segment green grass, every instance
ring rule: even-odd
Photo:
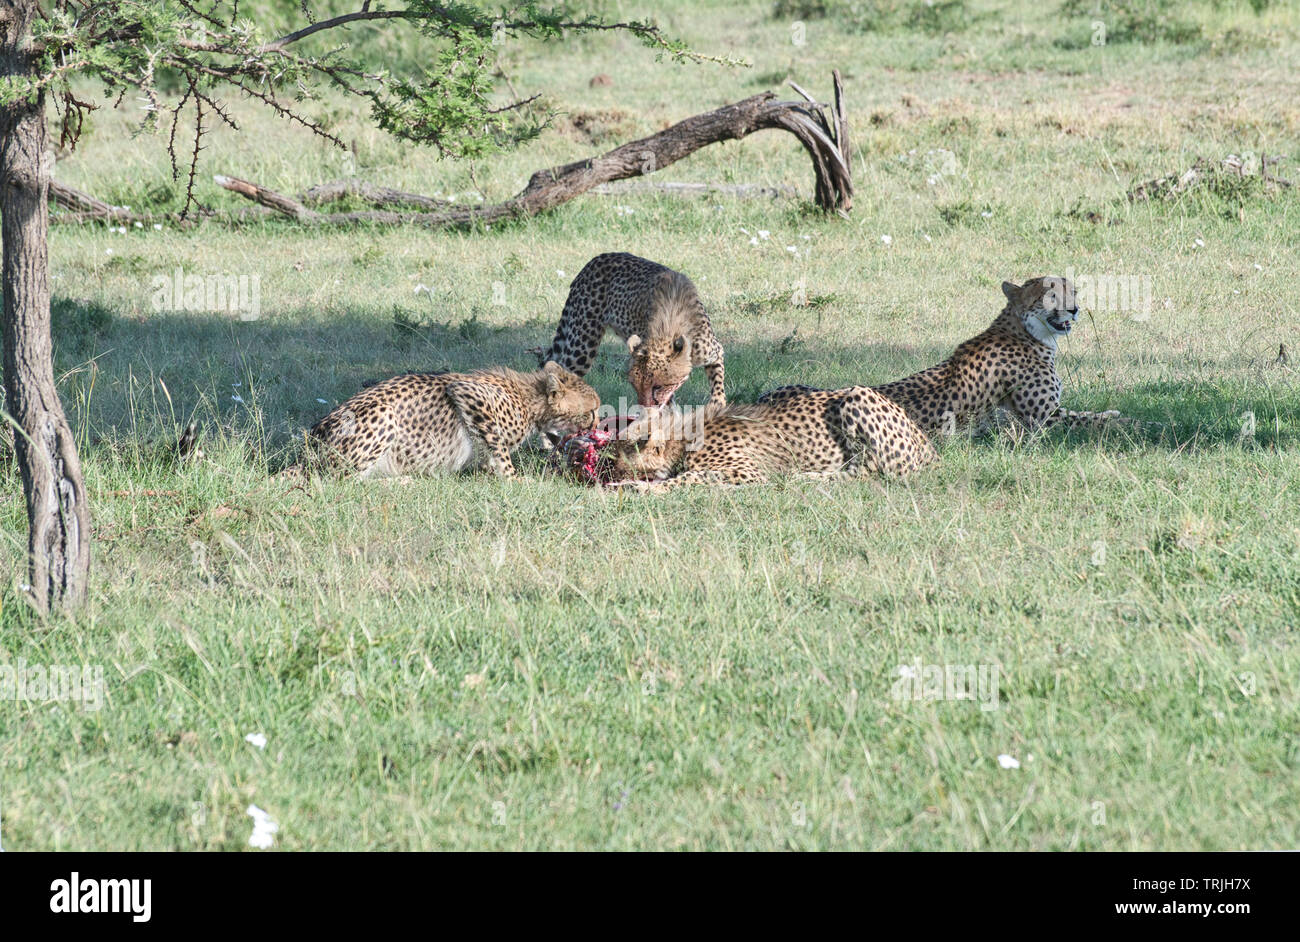
[[[1195,41],[1058,42],[1089,35],[1092,11],[967,0],[934,29],[904,2],[887,28],[864,30],[839,9],[806,18],[803,46],[771,4],[667,4],[658,19],[703,52],[748,56],[753,70],[660,66],[634,42],[613,38],[505,50],[504,64],[518,90],[544,89],[561,118],[534,145],[472,168],[490,201],[511,195],[534,169],[575,159],[790,78],[824,95],[832,66],[846,71],[858,198],[848,221],[810,213],[811,168],[793,138],[776,132],[706,149],[661,173],[663,179],[796,185],[805,199],[770,202],[629,195],[584,197],[540,219],[473,232],[313,231],[286,222],[154,232],[59,226],[52,238],[56,365],[71,423],[81,438],[95,531],[91,603],[74,619],[37,620],[20,602],[26,521],[17,479],[8,471],[0,519],[8,578],[0,612],[0,664],[99,665],[106,679],[103,709],[27,701],[0,702],[0,810],[5,848],[246,848],[254,803],[280,823],[277,848],[558,848],[1215,849],[1297,846],[1300,392],[1296,380],[1298,197],[1251,186],[1194,193],[1177,203],[1126,204],[1130,186],[1229,153],[1300,155],[1300,19],[1288,4],[1151,4],[1152,11],[1198,25]],[[642,496],[594,492],[545,475],[528,454],[520,481],[444,477],[397,485],[319,479],[300,489],[267,474],[290,458],[302,429],[371,378],[413,369],[529,364],[525,349],[548,341],[570,280],[591,255],[630,250],[684,270],[699,283],[727,352],[729,394],[741,402],[781,383],[883,382],[934,362],[993,318],[1003,280],[1050,274],[1132,275],[1150,280],[1151,316],[1097,308],[1061,349],[1068,408],[1117,408],[1164,426],[1148,434],[947,442],[939,465],[909,483],[800,484]],[[135,209],[178,205],[161,139],[132,136],[133,112],[100,110],[58,178]],[[345,174],[345,161],[279,122],[236,102],[244,134],[214,133],[203,167],[290,191]],[[321,106],[356,151],[358,176],[403,189],[474,199],[471,170],[389,142],[342,102]],[[152,279],[178,269],[259,277],[261,318],[154,310]],[[1000,664],[999,704],[895,699],[900,666]],[[205,428],[205,460],[178,469],[159,447],[192,418]],[[612,341],[590,377],[608,403],[627,393]],[[238,205],[204,178],[204,203]],[[681,397],[701,402],[705,378],[694,376]]]

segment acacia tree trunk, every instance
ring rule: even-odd
[[[22,478],[29,520],[29,579],[31,599],[39,610],[75,605],[84,600],[88,578],[90,525],[87,498],[75,443],[57,394],[53,375],[48,270],[48,191],[50,175],[44,93],[29,101],[20,100],[0,108],[0,235],[3,241],[3,333],[6,409],[16,422],[14,446]],[[0,76],[30,75],[35,63],[30,48],[30,26],[37,7],[36,0],[0,0]]]

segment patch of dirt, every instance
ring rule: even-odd
[[[637,119],[633,113],[618,109],[577,110],[565,115],[555,123],[555,128],[563,137],[591,145],[601,145],[639,137]]]

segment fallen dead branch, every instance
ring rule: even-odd
[[[781,101],[770,91],[684,120],[664,130],[594,157],[534,173],[521,193],[501,203],[468,207],[359,181],[337,181],[310,188],[296,199],[256,183],[223,174],[214,178],[219,185],[258,204],[253,218],[273,212],[309,225],[396,224],[449,227],[531,217],[603,185],[656,172],[711,144],[740,139],[761,130],[784,130],[796,137],[813,163],[816,204],[825,211],[846,215],[852,205],[853,189],[842,79],[838,70],[833,72],[833,100],[829,105],[817,102],[805,90],[791,83],[803,101]],[[63,186],[52,198],[72,212],[53,215],[52,221],[87,221],[97,219],[125,223],[181,220],[178,215],[138,216]],[[314,208],[349,196],[358,198],[378,208],[345,212],[323,212]],[[203,218],[246,219],[203,211]],[[676,184],[677,192],[699,192],[691,184]]]
[[[768,185],[741,183],[727,184],[684,182],[635,181],[622,181],[595,186],[590,192],[601,195],[614,195],[660,193],[668,195],[693,197],[719,195],[740,199],[761,198],[768,199],[791,198],[797,195],[795,188],[788,185]]]
[[[400,191],[356,179],[346,179],[319,184],[310,188],[299,196],[299,201],[306,206],[319,206],[350,197],[358,198],[377,206],[406,206],[428,211],[438,211],[454,205],[449,201]]]

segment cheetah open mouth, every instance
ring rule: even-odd
[[[661,407],[668,404],[677,390],[685,383],[684,379],[675,384],[666,386],[660,385],[651,386],[648,396],[642,391],[639,404],[644,407],[655,406]]]
[[[558,447],[562,440],[572,435],[595,427],[598,417],[598,412],[594,410],[584,415],[555,420],[538,430],[542,450],[549,451]]]
[[[1046,318],[1046,323],[1050,328],[1058,333],[1067,334],[1071,331],[1073,324],[1073,318],[1053,315]]]

